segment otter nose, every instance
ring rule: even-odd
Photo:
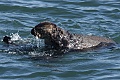
[[[34,29],[34,27],[31,31],[31,34],[35,36],[36,36]]]

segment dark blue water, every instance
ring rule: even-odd
[[[15,80],[48,80],[46,79],[53,80],[74,80],[72,79],[79,80],[119,80],[120,78],[120,47],[119,45],[112,49],[103,49],[91,51],[83,52],[70,52],[64,55],[60,56],[56,58],[52,58],[38,59],[37,54],[42,55],[42,53],[47,52],[43,50],[43,51],[36,49],[34,49],[34,46],[40,46],[40,47],[44,46],[43,42],[41,41],[36,41],[34,37],[30,34],[31,29],[40,22],[44,21],[48,21],[52,22],[56,24],[60,27],[71,32],[72,33],[84,34],[89,35],[95,35],[107,37],[111,38],[119,44],[120,42],[120,1],[118,0],[76,0],[72,1],[68,0],[60,0],[62,1],[54,0],[53,1],[47,0],[17,0],[0,0],[0,79],[3,80],[10,80],[8,79]],[[13,36],[13,39],[18,39],[18,37],[20,38],[22,42],[18,43],[21,46],[8,46],[4,43],[2,41],[3,36],[5,36],[5,35]],[[48,54],[51,51],[47,51]],[[19,34],[17,35],[13,35],[13,34]]]

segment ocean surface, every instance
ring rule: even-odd
[[[60,0],[6,0],[0,0],[0,80],[120,80],[120,0]],[[43,21],[49,21],[54,23],[60,27],[72,33],[90,35],[94,35],[107,37],[112,39],[119,44],[114,47],[115,48],[107,49],[102,49],[90,51],[82,52],[69,52],[66,54],[57,57],[51,58],[42,58],[38,56],[42,56],[44,52],[45,53],[52,53],[52,51],[45,51],[41,49],[44,45],[43,41],[37,39],[33,36],[32,36],[30,32],[33,27]],[[11,36],[12,38],[18,45],[6,45],[2,40],[5,35]],[[36,46],[39,47],[39,49],[36,49]]]

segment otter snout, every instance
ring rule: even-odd
[[[39,33],[33,28],[31,31],[31,34],[35,36],[36,37],[41,38],[41,34]]]
[[[34,29],[34,27],[31,31],[31,34],[35,36],[36,36]]]

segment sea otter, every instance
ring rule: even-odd
[[[92,49],[100,47],[106,47],[114,44],[116,43],[112,40],[108,38],[96,36],[85,35],[79,34],[74,34],[64,30],[65,29],[63,29],[59,27],[55,24],[50,22],[41,22],[32,29],[31,32],[32,35],[36,36],[41,39],[44,39],[45,43],[46,46],[53,47],[59,49],[63,49],[78,50],[83,50]]]

